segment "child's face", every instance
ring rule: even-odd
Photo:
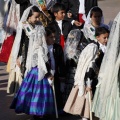
[[[48,45],[53,45],[55,42],[55,34],[53,32],[52,34],[46,37],[47,46]]]
[[[102,16],[100,12],[93,12],[92,16],[91,17],[92,24],[93,23],[97,25],[100,25]]]
[[[65,10],[61,10],[56,13],[54,13],[54,15],[57,21],[58,20],[63,20],[65,16]]]
[[[109,33],[104,33],[106,34],[102,34],[98,36],[96,36],[97,40],[103,45],[107,45],[108,37],[109,37]]]
[[[39,20],[40,14],[39,12],[33,12],[33,15],[32,16],[28,18],[28,22],[32,24],[36,24]]]

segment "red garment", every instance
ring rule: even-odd
[[[0,52],[0,62],[4,62],[7,63],[10,55],[13,44],[15,37],[15,35],[13,35],[9,36],[6,40],[5,39],[2,45],[2,48]]]
[[[60,44],[64,50],[65,40],[64,35],[61,35],[60,38]]]
[[[83,17],[83,14],[78,14],[78,19],[80,23],[85,23],[85,22],[82,17]]]

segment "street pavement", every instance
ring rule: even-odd
[[[112,22],[113,21],[115,17],[120,11],[120,0],[98,0],[98,6],[103,10],[104,20],[107,25],[111,19]]]
[[[32,116],[27,115],[23,114],[22,114],[19,115],[15,114],[14,110],[9,109],[9,107],[13,99],[13,97],[14,95],[7,94],[6,91],[7,84],[8,80],[8,73],[6,71],[6,64],[4,63],[0,63],[0,120],[33,120]],[[102,10],[103,10],[105,23],[108,24],[111,19],[112,21],[120,10],[120,0],[97,0],[99,1],[98,4]],[[58,119],[59,120],[80,120],[80,117],[76,116],[68,115],[67,116],[63,116]],[[49,118],[48,120],[56,120],[52,118],[52,119]]]

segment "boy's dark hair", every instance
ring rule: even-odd
[[[93,14],[93,13],[97,12],[101,13],[101,18],[103,15],[103,14],[102,10],[98,7],[97,6],[95,7],[91,10],[90,17],[91,18]]]
[[[30,10],[28,17],[28,18],[32,16],[33,14],[33,12],[39,12],[40,13],[41,12],[37,6],[33,6]]]
[[[52,34],[53,33],[55,33],[55,30],[53,28],[49,27],[45,27],[46,35],[48,36]]]
[[[95,36],[100,36],[102,34],[110,33],[110,32],[107,28],[103,27],[98,27],[97,29],[96,27]]]
[[[56,3],[53,7],[52,9],[52,13],[56,13],[60,11],[61,10],[66,10],[66,9],[64,5],[60,3]]]

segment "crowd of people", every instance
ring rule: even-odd
[[[0,38],[3,42],[0,51],[0,62],[4,62],[7,63],[7,70],[9,73],[7,92],[15,95],[9,109],[15,109],[15,113],[24,113],[29,115],[33,115],[34,120],[44,119],[43,118],[48,120],[48,117],[53,116],[57,118],[63,114],[67,113],[80,116],[82,120],[90,120],[94,119],[93,114],[101,120],[117,120],[120,118],[119,111],[120,107],[119,100],[120,102],[119,89],[119,60],[120,22],[120,15],[119,13],[113,22],[112,27],[104,24],[103,10],[99,7],[98,8],[97,0],[24,0],[8,0],[4,1],[7,7],[3,17],[0,15]]]

